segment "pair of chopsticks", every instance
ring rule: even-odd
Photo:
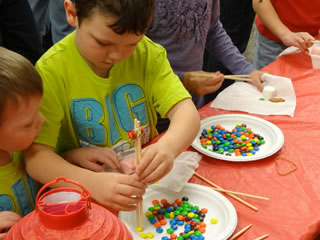
[[[135,161],[136,167],[138,166],[141,160],[141,142],[142,134],[140,124],[140,120],[139,122],[136,118],[134,121],[134,130],[136,134],[135,144],[135,148],[136,156]],[[137,227],[139,227],[143,228],[143,205],[142,201],[140,202],[139,202],[136,209],[136,213]]]
[[[228,240],[233,240],[235,239],[241,235],[249,229],[253,224],[249,224],[249,225],[245,227],[238,232],[231,236]],[[261,240],[266,238],[270,235],[269,234],[265,234],[265,235],[259,237],[253,240]]]
[[[234,80],[238,80],[250,82],[252,81],[252,79],[250,75],[224,75],[224,78],[227,79]]]
[[[214,190],[226,193],[227,194],[253,210],[258,211],[258,208],[254,206],[242,199],[235,195],[240,195],[255,198],[265,200],[269,200],[269,198],[250,194],[237,192],[223,189],[223,188],[219,186],[202,176],[196,172],[194,172],[195,177],[196,176],[213,187]]]
[[[200,175],[199,173],[195,172],[194,173],[195,177],[196,176],[213,187],[211,188],[217,191],[223,192],[227,194],[245,205],[250,208],[256,211],[259,209],[240,198],[235,195],[240,195],[254,198],[259,199],[265,200],[269,200],[269,198],[255,195],[244,193],[227,190],[224,189],[212,182],[206,178]],[[235,239],[249,229],[252,225],[253,224],[250,224],[229,238],[229,240],[233,240]],[[261,240],[266,238],[270,235],[269,234],[265,234],[265,235],[259,237],[254,240]]]
[[[245,81],[249,82],[253,81],[252,80],[250,75],[224,75],[224,79],[237,80]],[[210,78],[214,76],[216,74],[214,73],[206,72],[202,72],[197,74],[199,75],[198,76],[205,78]]]

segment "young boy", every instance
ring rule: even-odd
[[[3,230],[10,227],[20,219],[20,216],[24,216],[34,209],[34,202],[37,191],[37,186],[33,180],[26,174],[24,163],[17,153],[12,153],[23,150],[30,146],[32,142],[39,132],[41,126],[44,122],[43,117],[39,114],[40,103],[43,91],[41,78],[31,63],[26,59],[20,55],[4,48],[0,47],[0,144],[0,240],[4,235]]]
[[[150,41],[144,34],[151,22],[154,9],[154,0],[77,0],[73,2],[66,0],[65,5],[68,23],[76,27],[74,32],[52,47],[38,62],[36,67],[44,81],[44,95],[40,110],[45,117],[46,122],[36,140],[25,153],[27,169],[31,176],[43,183],[62,175],[77,181],[91,190],[91,196],[101,204],[120,210],[133,210],[141,198],[133,197],[143,195],[147,184],[151,184],[165,176],[172,168],[174,159],[191,144],[199,129],[200,123],[198,113],[189,95],[178,78],[173,72],[167,59],[164,48]],[[113,168],[119,168],[119,161],[116,154],[132,147],[133,143],[128,137],[128,131],[134,128],[134,118],[138,119],[144,129],[143,143],[147,143],[158,135],[156,128],[156,110],[163,116],[168,116],[171,121],[168,131],[156,142],[143,150],[141,162],[136,168],[136,177],[116,173],[104,172],[99,163],[103,163]]]

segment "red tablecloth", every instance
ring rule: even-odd
[[[265,159],[251,162],[230,162],[219,160],[203,155],[197,172],[225,189],[269,197],[269,201],[255,199],[246,197],[241,197],[260,209],[257,213],[230,197],[226,195],[236,208],[238,217],[238,224],[235,232],[250,224],[254,225],[238,239],[253,239],[265,234],[270,234],[269,239],[285,240],[300,239],[314,239],[320,232],[320,110],[320,69],[314,70],[309,56],[300,53],[283,56],[262,70],[273,74],[291,78],[293,83],[297,99],[296,111],[293,118],[288,116],[275,116],[253,115],[267,120],[278,126],[283,132],[285,139],[284,145],[279,152]],[[279,175],[276,170],[275,158],[280,155],[297,163],[297,170],[286,176]],[[209,104],[198,110],[202,119],[219,114],[234,113],[242,113],[244,112],[227,111],[211,108]],[[190,182],[206,185],[203,181],[194,176]],[[281,167],[290,168],[285,162],[281,161]],[[191,146],[188,150],[195,151]]]

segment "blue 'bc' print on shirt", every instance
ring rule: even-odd
[[[108,95],[105,98],[105,102],[101,103],[93,98],[89,98],[73,99],[71,103],[71,113],[74,125],[80,139],[93,144],[102,145],[109,142],[113,145],[121,140],[120,132],[118,128],[127,131],[134,128],[134,118],[138,119],[143,126],[148,121],[145,98],[142,89],[138,86],[134,84],[125,84],[118,87],[113,91],[112,96]],[[106,128],[103,124],[106,118],[108,120],[109,132],[110,136],[107,136]]]
[[[15,206],[15,202],[12,197],[12,196],[5,194],[0,194],[0,212],[3,211],[12,211],[16,212],[17,211],[16,207],[18,207],[20,211],[22,216],[24,216],[31,212],[33,209],[35,199],[35,195],[37,191],[37,186],[35,182],[28,175],[27,177],[27,183],[26,183],[32,198],[33,203],[30,203],[29,196],[28,192],[25,185],[21,179],[19,179],[14,183],[12,184],[11,189],[13,192],[18,206]]]

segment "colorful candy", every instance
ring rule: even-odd
[[[149,208],[145,214],[149,221],[156,228],[156,233],[162,234],[166,234],[169,236],[162,236],[161,240],[186,240],[190,239],[203,240],[206,238],[202,235],[206,232],[206,225],[204,222],[205,217],[208,210],[205,208],[200,209],[200,208],[189,203],[188,197],[183,197],[180,199],[176,199],[173,203],[169,203],[166,199],[162,199],[161,201],[155,200],[152,201],[153,206]],[[141,234],[139,235],[143,238],[151,238],[150,234],[147,235]],[[168,222],[169,226],[165,226]]]
[[[265,144],[264,138],[258,134],[254,133],[251,129],[246,126],[246,124],[236,124],[235,128],[231,131],[227,130],[220,125],[214,125],[207,129],[203,129],[200,138],[200,142],[202,147],[210,151],[229,156],[235,155],[236,156],[251,156],[255,154],[259,149],[261,145]]]

